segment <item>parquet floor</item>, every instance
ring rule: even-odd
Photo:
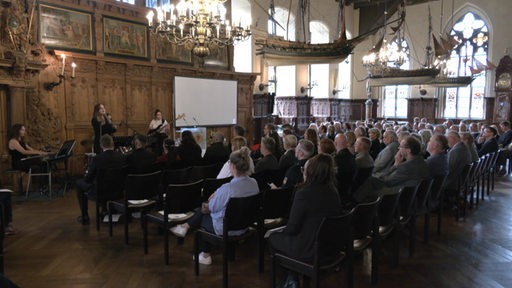
[[[193,236],[189,235],[183,245],[178,245],[175,238],[171,238],[171,265],[165,266],[163,260],[163,242],[155,227],[150,228],[150,250],[148,255],[143,255],[142,238],[138,220],[130,224],[131,245],[124,245],[122,224],[114,227],[114,236],[109,238],[107,224],[98,233],[93,225],[83,227],[76,222],[79,211],[74,191],[70,190],[66,195],[50,200],[15,201],[14,206],[14,219],[18,233],[5,239],[5,275],[21,287],[53,288],[62,287],[85,288],[116,287],[220,287],[222,282],[221,251],[214,251],[213,265],[209,267],[201,266],[200,276],[196,277],[193,272],[192,252]],[[456,222],[449,211],[445,213],[443,231],[440,237],[433,232],[428,245],[418,236],[415,255],[408,258],[406,237],[402,236],[400,266],[394,269],[390,265],[390,243],[385,243],[379,267],[380,271],[378,287],[512,287],[512,199],[512,177],[497,178],[496,190],[486,200],[468,214],[465,220]],[[265,273],[259,275],[256,269],[255,242],[250,241],[237,247],[237,260],[230,263],[230,287],[269,287],[270,265],[268,254],[266,258]],[[369,278],[363,257],[357,257],[355,267],[355,287],[370,287]],[[342,287],[343,272],[325,274],[320,287]],[[418,235],[422,235],[423,223],[422,218],[418,222]]]

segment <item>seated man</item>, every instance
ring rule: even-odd
[[[134,150],[127,156],[126,160],[128,168],[128,173],[138,174],[154,172],[156,168],[156,155],[146,149],[147,143],[147,137],[137,133],[134,137],[133,142]]]
[[[386,145],[385,148],[380,151],[376,158],[374,162],[373,176],[377,176],[388,168],[392,166],[394,162],[394,157],[399,150],[399,146],[398,137],[395,131],[390,130],[383,133],[383,143]]]
[[[96,193],[96,185],[95,180],[98,170],[103,169],[115,169],[122,168],[125,164],[125,158],[123,154],[117,151],[114,151],[114,142],[111,136],[105,133],[100,139],[100,144],[104,152],[95,156],[87,171],[85,178],[79,179],[76,181],[77,195],[78,200],[81,211],[81,215],[76,220],[84,225],[89,224],[88,205],[88,199],[95,199]]]
[[[260,149],[263,156],[255,165],[255,174],[266,170],[277,170],[279,166],[278,161],[274,154],[276,143],[274,139],[270,137],[264,137],[261,141]]]
[[[296,156],[298,160],[297,164],[293,165],[286,171],[282,187],[283,188],[295,187],[298,184],[303,182],[303,168],[308,159],[313,155],[314,151],[314,145],[311,141],[303,139],[304,140],[300,140],[295,150]]]
[[[354,200],[358,203],[373,201],[379,196],[395,190],[395,188],[414,186],[421,182],[424,179],[430,177],[429,169],[421,153],[421,144],[414,137],[408,136],[403,139],[400,143],[399,149],[394,158],[394,164],[378,177],[371,177],[365,181],[353,195]]]
[[[469,150],[465,144],[461,140],[460,136],[457,132],[451,131],[446,134],[448,142],[449,150],[447,155],[448,161],[448,174],[446,179],[445,186],[447,190],[456,190],[458,183],[458,179],[463,170],[465,165],[471,163],[471,155]]]
[[[362,137],[358,137],[354,145],[354,146],[356,154],[355,160],[357,169],[365,168],[369,168],[374,166],[374,161],[370,154],[369,155],[369,150],[371,145],[371,141],[368,137],[360,136]]]
[[[496,140],[497,130],[494,128],[489,126],[484,129],[483,140],[484,138],[484,143],[482,143],[479,150],[478,151],[478,156],[480,157],[489,153],[495,152],[499,150],[499,147],[497,139]]]
[[[432,137],[428,143],[427,150],[430,155],[426,160],[426,162],[429,167],[430,173],[433,178],[445,176],[448,174],[448,162],[446,150],[448,147],[448,141],[444,135],[437,134]]]

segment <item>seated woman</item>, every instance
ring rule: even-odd
[[[22,162],[22,159],[28,156],[47,154],[45,152],[31,148],[24,140],[26,133],[25,125],[19,124],[14,124],[12,127],[10,132],[8,146],[11,157],[11,168],[15,170],[19,170],[27,172],[33,164],[35,169],[40,169],[38,164],[33,162],[29,163]],[[12,224],[12,216],[11,193],[0,193],[0,201],[4,207],[3,217],[5,228],[5,232],[7,235],[14,234],[15,230]]]
[[[243,147],[247,147],[247,142],[246,138],[239,136],[235,136],[231,141],[231,151],[237,151],[239,150]],[[216,178],[219,179],[225,178],[233,176],[233,175],[229,167],[230,167],[230,161],[228,160],[224,164]],[[252,158],[250,160],[250,167],[248,173],[248,175],[252,175],[254,172],[254,164]]]
[[[223,232],[223,218],[229,199],[233,197],[247,197],[259,193],[259,188],[256,180],[248,176],[251,160],[250,155],[250,151],[247,147],[243,147],[239,150],[231,153],[229,160],[229,167],[234,177],[230,182],[223,185],[211,195],[207,203],[203,203],[203,207],[196,209],[194,216],[185,224],[181,224],[171,228],[171,232],[180,237],[184,237],[190,228],[196,229],[201,228],[221,236]],[[199,263],[206,265],[210,265],[212,261],[210,254],[210,244],[201,241],[200,246],[201,252],[199,255]],[[244,233],[246,229],[237,231],[229,231],[230,235],[239,235]]]
[[[303,185],[299,187],[295,195],[291,209],[289,219],[283,232],[277,232],[270,235],[269,242],[272,251],[281,253],[285,255],[305,261],[311,261],[313,258],[313,247],[316,229],[320,226],[322,219],[327,216],[336,216],[341,214],[342,207],[336,187],[335,180],[334,162],[331,156],[324,154],[318,154],[306,162],[303,173],[304,181]]]
[[[39,150],[34,149],[27,144],[24,140],[26,134],[26,130],[24,125],[20,124],[14,124],[11,129],[10,134],[10,139],[8,143],[9,151],[11,158],[11,167],[15,170],[19,170],[27,172],[31,167],[23,163],[22,159],[28,156],[41,155],[47,154],[46,152]]]
[[[202,152],[201,148],[197,143],[194,136],[190,130],[186,130],[181,133],[181,142],[179,147],[177,147],[176,151],[181,160],[182,160],[185,167],[193,166],[197,165],[201,165],[202,161]]]

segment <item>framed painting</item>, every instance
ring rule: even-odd
[[[92,14],[71,9],[43,4],[39,4],[39,41],[50,48],[65,50],[69,50],[81,52],[94,52],[94,48],[92,22]]]
[[[210,55],[204,58],[204,65],[207,66],[215,67],[219,68],[228,69],[229,67],[228,46],[224,46],[226,47],[219,47],[215,49],[211,49],[210,51]]]
[[[109,55],[142,58],[148,59],[148,32],[147,27],[145,24],[106,17],[103,17],[103,43],[104,53]]]
[[[157,61],[162,62],[170,62],[188,64],[192,64],[192,54],[190,49],[186,49],[185,45],[178,45],[175,43],[169,42],[165,37],[161,37],[157,36],[156,39],[156,55]]]

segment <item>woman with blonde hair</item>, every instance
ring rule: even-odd
[[[98,154],[101,153],[100,140],[101,136],[108,134],[112,136],[113,133],[116,132],[117,127],[113,123],[106,110],[103,104],[99,103],[94,106],[93,116],[92,114],[91,124],[94,130],[94,153]]]
[[[238,151],[244,147],[247,147],[247,142],[246,138],[239,136],[235,136],[231,141],[231,149],[233,152]],[[216,178],[218,179],[225,178],[233,176],[233,175],[229,167],[230,161],[228,160],[223,166],[220,171]],[[254,164],[252,158],[251,158],[249,162],[250,167],[248,171],[248,175],[252,175],[254,172]]]

